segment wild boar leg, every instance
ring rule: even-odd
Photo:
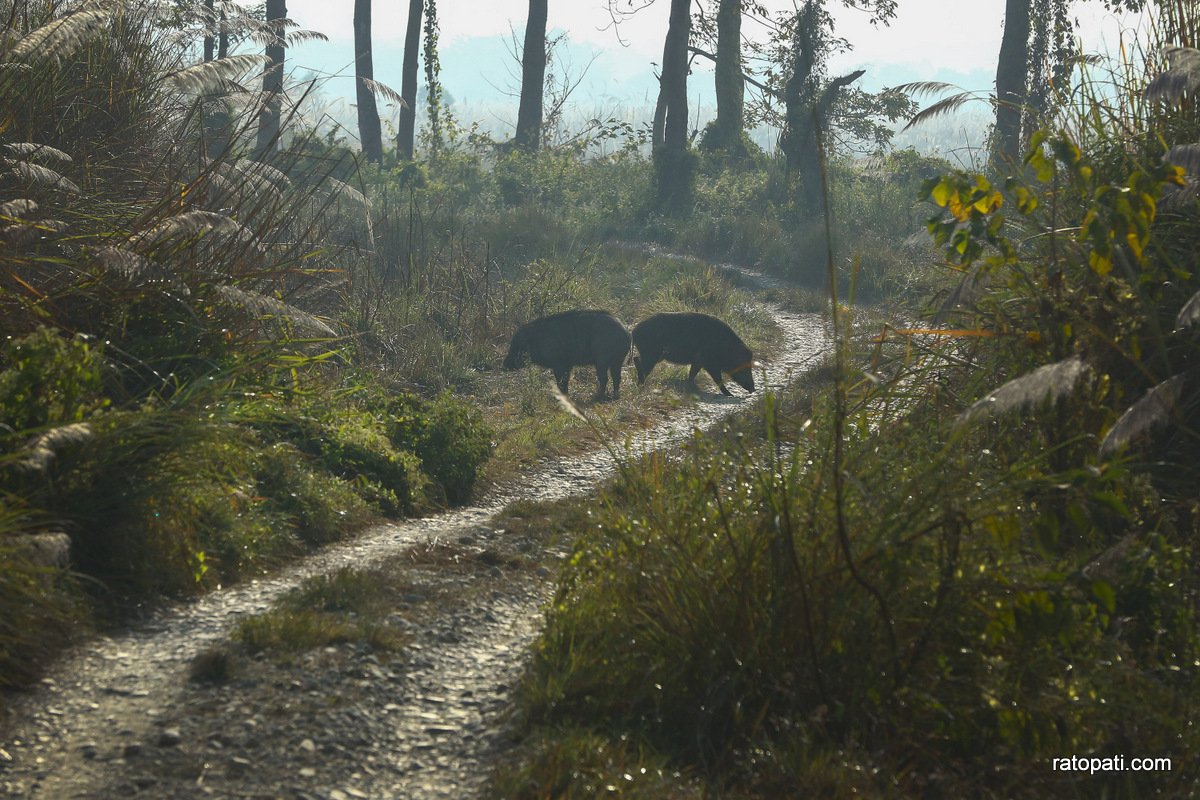
[[[722,380],[720,371],[709,368],[705,368],[705,371],[709,374],[720,389],[721,393],[726,396],[733,396]]]
[[[598,388],[596,394],[596,399],[602,399],[606,397],[607,393],[607,388],[608,378],[607,369],[604,365],[597,364],[595,367],[596,371]]]
[[[560,370],[558,369],[554,370],[555,379],[561,393],[564,395],[568,395],[568,387],[571,369],[569,366]]]

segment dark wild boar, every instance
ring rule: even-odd
[[[681,365],[690,365],[689,384],[694,387],[697,374],[702,368],[709,374],[724,395],[732,396],[720,376],[725,373],[748,392],[753,392],[755,388],[752,370],[754,365],[752,352],[729,326],[719,319],[702,313],[681,312],[655,314],[633,327],[632,338],[638,353],[634,358],[639,384],[643,383],[650,372],[662,360]]]
[[[543,317],[521,326],[514,335],[504,364],[505,370],[519,368],[525,355],[534,363],[551,369],[562,394],[567,394],[571,369],[576,366],[594,365],[598,380],[597,398],[605,397],[610,374],[614,399],[618,396],[621,378],[621,369],[631,349],[630,334],[623,323],[609,312],[597,310],[574,310]]]

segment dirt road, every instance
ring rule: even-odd
[[[539,607],[551,589],[548,570],[513,579],[500,568],[506,553],[529,546],[496,528],[495,517],[515,500],[549,500],[585,494],[614,472],[613,456],[604,450],[545,463],[522,484],[494,494],[483,504],[427,518],[378,527],[345,544],[333,546],[275,576],[215,592],[194,603],[171,608],[125,634],[94,639],[57,665],[36,692],[15,699],[14,727],[0,733],[0,795],[26,798],[206,797],[369,798],[462,798],[477,795],[487,777],[485,764],[503,737],[505,709],[540,621]],[[419,549],[441,553],[439,564],[412,562],[424,576],[405,603],[418,612],[401,621],[410,628],[403,661],[394,662],[353,646],[318,649],[284,668],[263,665],[222,686],[198,686],[187,681],[188,665],[197,654],[223,641],[236,619],[262,611],[310,576],[382,562]],[[786,386],[827,347],[826,328],[819,316],[767,307],[784,334],[782,351],[765,366],[765,389]],[[748,400],[706,394],[670,419],[631,438],[634,453],[669,447],[747,406]],[[455,593],[456,605],[441,608],[437,601],[438,582],[476,582],[478,591]]]

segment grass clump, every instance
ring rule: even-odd
[[[285,660],[298,654],[321,647],[349,643],[363,644],[376,651],[389,652],[402,648],[404,636],[387,623],[387,618],[394,607],[400,588],[394,579],[379,570],[362,570],[343,568],[333,573],[308,579],[298,588],[290,592],[270,611],[242,620],[233,634],[233,640],[251,654],[266,652]]]

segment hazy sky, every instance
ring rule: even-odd
[[[994,64],[1001,38],[1004,0],[899,0],[896,17],[887,27],[870,25],[864,13],[830,2],[837,21],[837,33],[853,43],[855,52],[842,58],[847,65],[882,63],[949,68],[962,73]],[[669,4],[666,0],[659,0],[626,19],[614,31],[605,0],[549,0],[549,28],[567,31],[572,41],[602,49],[623,49],[626,58],[641,63],[660,60]],[[521,31],[528,8],[527,0],[441,0],[438,9],[443,47],[471,37],[507,35],[511,27]],[[348,0],[288,0],[289,16],[302,27],[321,31],[336,41],[352,41],[352,2]],[[373,36],[377,50],[402,49],[407,1],[374,2]],[[1118,21],[1095,1],[1080,4],[1077,15],[1084,24],[1082,35],[1091,50],[1103,31],[1111,41],[1119,29]],[[769,0],[765,4],[774,11],[794,8],[791,0]],[[743,27],[743,34],[754,36],[757,24],[748,20]],[[627,8],[630,0],[617,0],[619,7]]]
[[[858,85],[869,90],[916,80],[946,81],[986,96],[992,87],[1002,31],[1004,0],[897,0],[897,16],[886,26],[872,26],[864,12],[844,8],[838,0],[827,0],[836,21],[836,34],[852,43],[853,50],[830,61],[829,72],[834,75],[865,67],[867,74]],[[669,7],[669,0],[657,0],[613,27],[605,0],[549,0],[549,31],[566,31],[572,46],[566,56],[577,69],[591,51],[601,54],[572,101],[585,117],[623,107],[625,116],[646,117],[657,93],[653,64],[660,63]],[[459,104],[463,117],[511,128],[516,103],[508,96],[519,84],[518,67],[500,43],[524,27],[529,0],[439,0],[438,7],[444,88]],[[326,76],[319,93],[333,102],[331,112],[353,129],[350,107],[353,95],[352,0],[287,0],[288,16],[302,28],[320,31],[330,37],[330,42],[310,42],[287,53],[293,73]],[[373,11],[375,78],[398,88],[408,3],[404,0],[375,1]],[[1076,3],[1085,52],[1099,52],[1106,39],[1111,50],[1121,31],[1139,23],[1138,17],[1116,18],[1097,1]],[[712,114],[711,64],[696,58],[689,87],[700,125]],[[748,18],[743,24],[743,36],[766,39],[763,24]],[[764,0],[771,11],[794,10],[793,0]],[[626,9],[630,0],[617,0]]]

